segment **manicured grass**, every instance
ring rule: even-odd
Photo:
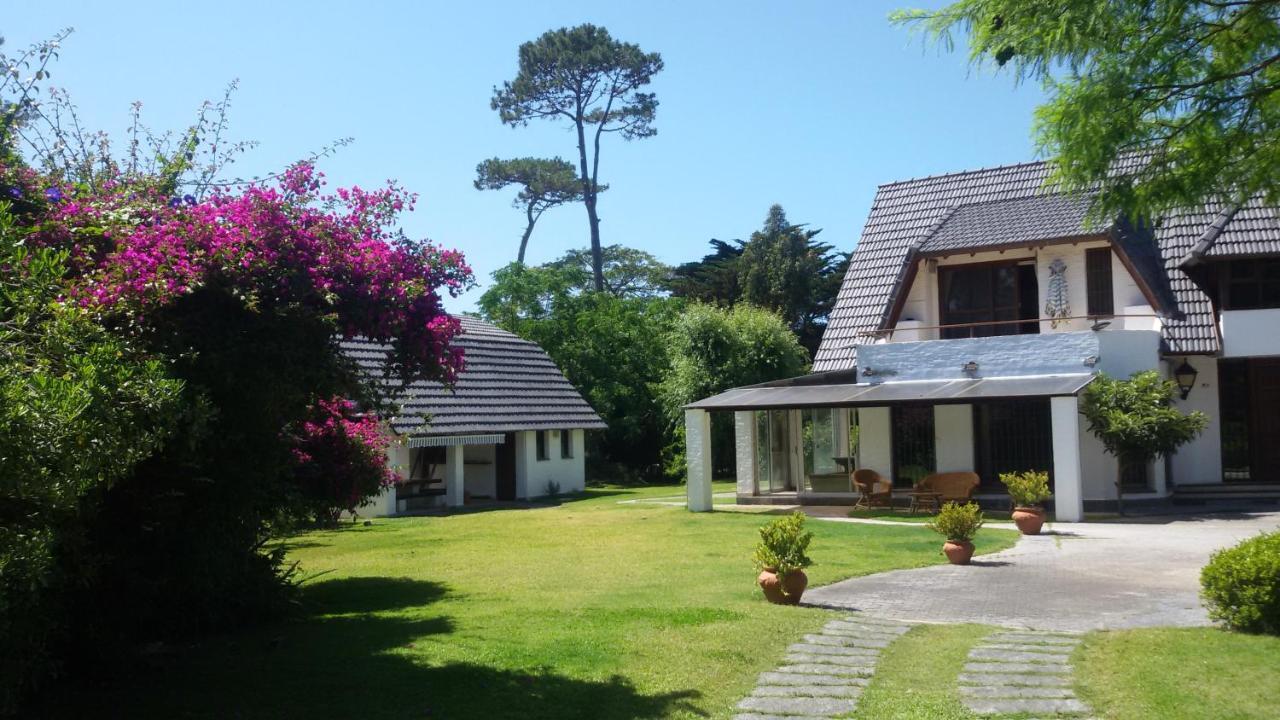
[[[887,719],[902,720],[968,720],[976,717],[962,705],[956,687],[956,680],[964,665],[969,650],[993,629],[980,625],[918,625],[890,645],[883,654],[871,682],[862,698],[854,718],[873,720]]]
[[[1078,691],[1099,716],[1120,720],[1260,720],[1280,717],[1280,638],[1239,634],[1211,628],[1162,628],[1090,634],[1073,659],[1076,670]]]
[[[63,697],[62,716],[83,716],[103,707],[123,717],[275,718],[727,718],[735,702],[749,692],[758,672],[776,666],[788,644],[832,617],[824,610],[770,606],[761,598],[749,558],[762,517],[727,512],[692,514],[676,507],[617,501],[680,494],[680,488],[592,489],[585,497],[552,508],[459,513],[451,516],[385,520],[295,538],[290,554],[313,579],[303,586],[304,615],[292,622],[210,640],[160,658],[146,672],[130,670],[127,682]],[[811,581],[818,585],[854,575],[941,562],[938,537],[924,529],[813,521]],[[979,549],[989,551],[1010,546],[1017,538],[1012,532],[983,531]]]

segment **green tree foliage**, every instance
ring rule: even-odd
[[[641,91],[664,66],[658,53],[644,53],[637,45],[614,40],[605,28],[585,24],[546,32],[536,40],[524,43],[519,47],[519,67],[515,78],[494,89],[491,105],[505,125],[522,126],[535,118],[569,123],[575,132],[579,164],[579,181],[589,221],[594,285],[598,292],[605,288],[598,210],[600,144],[604,134],[617,134],[628,140],[652,137],[657,131],[653,124],[658,104],[655,94]]]
[[[772,205],[762,227],[745,242],[711,240],[714,251],[699,261],[678,266],[669,285],[672,295],[730,308],[740,302],[769,309],[779,314],[796,334],[812,356],[820,342],[827,318],[834,306],[848,262],[848,255],[835,252],[831,245],[814,239],[822,231],[806,229],[804,225],[789,223],[782,206]]]
[[[94,323],[87,312],[59,300],[68,254],[45,248],[29,248],[7,202],[0,207],[0,316],[0,648],[0,714],[14,710],[18,697],[40,678],[55,670],[55,658],[70,629],[64,591],[96,576],[101,560],[85,533],[96,499],[127,477],[137,464],[161,448],[182,408],[182,383],[168,378],[165,365]]]
[[[589,434],[588,470],[593,477],[606,477],[612,480],[653,479],[661,473],[661,449],[665,443],[667,428],[655,391],[668,365],[667,350],[662,340],[680,303],[669,298],[625,296],[590,291],[592,278],[577,261],[561,261],[544,266],[525,267],[513,264],[494,273],[493,284],[478,301],[482,314],[495,324],[541,345],[609,426],[607,431]]]
[[[602,247],[604,291],[618,297],[655,297],[664,293],[671,274],[671,268],[657,259],[648,252],[615,244]],[[592,281],[592,255],[589,249],[570,250],[560,259],[548,264],[551,267],[576,268],[586,282],[578,284],[580,290],[586,290]]]
[[[665,338],[670,354],[670,369],[660,384],[659,393],[670,430],[670,438],[665,457],[668,474],[683,477],[685,463],[684,456],[683,409],[685,405],[735,387],[800,375],[808,369],[809,357],[787,325],[779,316],[763,308],[740,304],[730,310],[696,303],[682,312]],[[713,466],[716,474],[728,474],[733,466],[732,418],[727,414],[713,414]]]
[[[699,260],[681,264],[674,269],[668,287],[672,295],[697,302],[731,308],[738,300],[740,295],[738,261],[743,252],[743,240],[724,241],[713,239],[708,242],[714,250]]]
[[[973,63],[1008,68],[1018,79],[1042,82],[1049,100],[1036,111],[1036,131],[1041,150],[1055,158],[1056,177],[1070,189],[1101,188],[1099,212],[1122,211],[1136,218],[1154,218],[1171,209],[1217,200],[1239,203],[1259,194],[1271,203],[1280,202],[1280,91],[1280,5],[1272,0],[1043,0],[959,0],[939,10],[913,10],[894,14],[895,21],[917,24],[950,49],[955,31],[964,32]],[[1143,161],[1117,173],[1117,162],[1131,155]]]
[[[1123,504],[1123,480],[1125,469],[1131,466],[1144,466],[1158,458],[1168,454],[1195,438],[1207,426],[1208,418],[1201,412],[1184,413],[1174,407],[1173,400],[1177,387],[1175,382],[1161,378],[1157,371],[1151,370],[1134,373],[1128,380],[1101,375],[1092,381],[1083,394],[1081,409],[1090,430],[1103,444],[1107,452],[1117,458],[1119,467],[1116,479],[1117,501],[1122,512]]]
[[[513,201],[513,207],[525,210],[526,226],[521,238],[517,260],[520,265],[524,263],[528,243],[537,222],[546,210],[565,204],[583,200],[581,185],[573,165],[557,157],[549,159],[526,157],[511,159],[492,158],[481,162],[476,169],[477,177],[473,185],[479,190],[499,190],[515,184],[521,188]],[[607,189],[600,187],[597,192]]]

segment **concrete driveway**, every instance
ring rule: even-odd
[[[976,558],[970,567],[946,565],[881,573],[808,590],[803,604],[864,611],[880,617],[919,622],[970,622],[1043,630],[1081,630],[1157,626],[1192,626],[1210,623],[1198,597],[1198,577],[1211,552],[1261,532],[1280,528],[1280,513],[1247,514],[1145,519],[1136,522],[1059,524],[1038,537],[1023,537],[1013,549]]]

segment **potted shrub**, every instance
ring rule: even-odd
[[[952,564],[965,565],[969,563],[974,552],[973,537],[984,522],[980,507],[972,502],[962,505],[948,502],[940,509],[932,521],[926,526],[947,538],[942,549],[944,553]]]
[[[798,510],[790,515],[771,521],[759,529],[761,539],[755,550],[754,557],[756,566],[760,571],[758,582],[768,601],[778,604],[798,604],[808,581],[803,569],[813,563],[805,553],[812,539],[812,532],[804,532],[805,515]]]
[[[1048,473],[1043,471],[1001,473],[999,479],[1005,485],[1013,503],[1012,520],[1023,535],[1039,535],[1045,521],[1045,513],[1042,503],[1052,497],[1048,484]]]

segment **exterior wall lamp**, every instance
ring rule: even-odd
[[[979,364],[975,361],[972,360],[965,363],[961,366],[961,371],[972,374],[977,372],[979,368]]]
[[[1174,375],[1177,385],[1181,392],[1181,398],[1185,400],[1194,386],[1198,371],[1184,358],[1182,362],[1174,371]]]

